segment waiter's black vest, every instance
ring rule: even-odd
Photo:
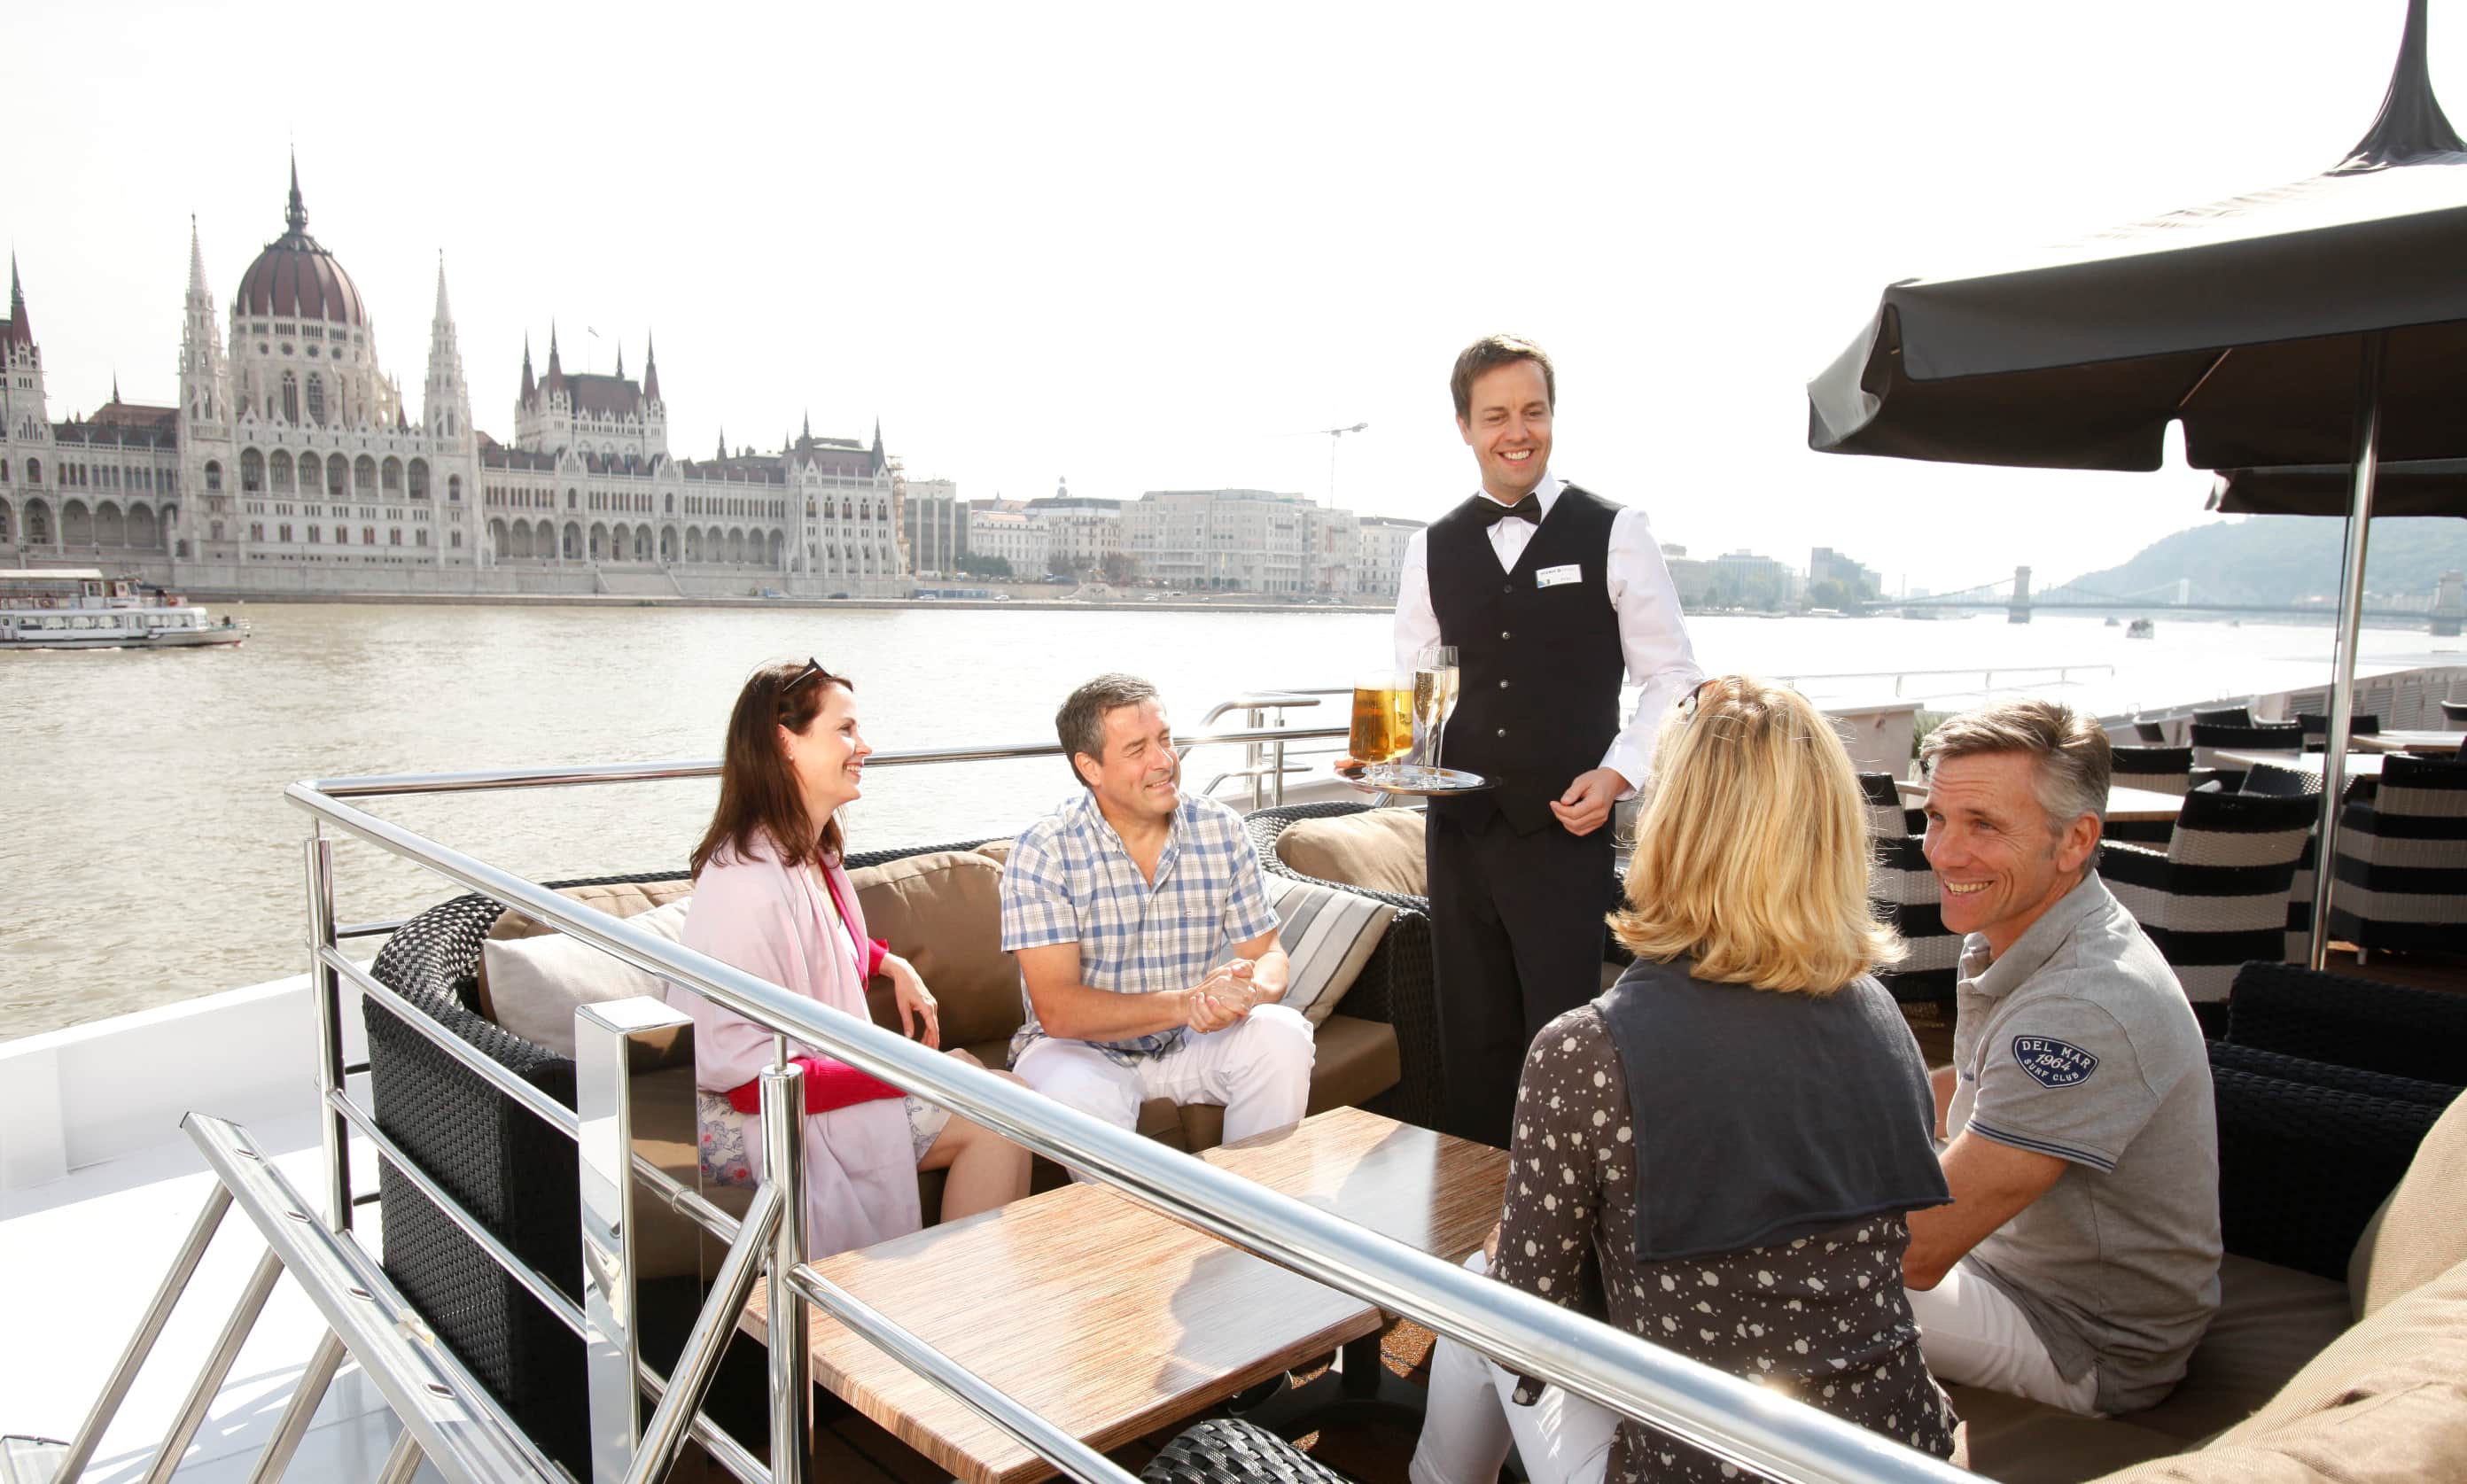
[[[1617,614],[1609,597],[1606,572],[1611,529],[1618,507],[1573,484],[1565,485],[1512,569],[1504,573],[1479,512],[1488,497],[1476,494],[1430,527],[1425,551],[1432,601],[1443,642],[1459,650],[1460,699],[1444,733],[1442,763],[1501,779],[1498,789],[1431,802],[1441,817],[1470,831],[1485,824],[1495,809],[1519,835],[1557,826],[1549,806],[1577,775],[1596,768],[1619,731],[1618,703],[1624,664]],[[1539,586],[1541,573],[1571,567],[1577,577]]]

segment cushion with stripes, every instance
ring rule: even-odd
[[[1290,961],[1291,975],[1283,1004],[1303,1014],[1314,1026],[1325,1021],[1361,973],[1396,912],[1393,907],[1367,896],[1268,873],[1263,880],[1279,920],[1279,941]]]

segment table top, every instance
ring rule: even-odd
[[[2223,750],[2215,754],[2219,762],[2232,768],[2250,769],[2259,765],[2320,774],[2324,771],[2326,754],[2232,751]],[[2350,752],[2344,758],[2344,772],[2347,777],[2379,776],[2386,753]]]
[[[2110,788],[2106,817],[2110,821],[2144,821],[2176,820],[2183,802],[2181,797],[2124,785],[2114,785]],[[1897,780],[1896,786],[1908,803],[1914,807],[1923,804],[1928,789],[1924,780]]]
[[[2467,733],[2429,730],[2393,730],[2377,733],[2358,735],[2351,739],[2354,747],[2367,752],[2386,753],[2404,751],[2421,753],[2456,753],[2467,740]]]
[[[1100,1450],[1114,1448],[1384,1325],[1378,1309],[1208,1237],[1105,1187],[1074,1183],[981,1215],[822,1260],[815,1269],[1002,1391]],[[1428,1252],[1458,1261],[1478,1248],[1499,1214],[1506,1175],[1506,1154],[1347,1107],[1315,1115],[1297,1127],[1204,1153],[1201,1158]],[[815,1313],[810,1333],[814,1378],[957,1478],[975,1484],[1019,1484],[1053,1473],[1043,1460],[825,1315]],[[758,1337],[765,1332],[764,1296],[758,1284],[743,1321]]]

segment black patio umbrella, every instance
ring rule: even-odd
[[[2399,59],[2378,118],[2346,157],[2326,172],[2285,186],[2121,228],[1979,272],[1891,284],[1867,327],[1809,387],[1809,445],[1819,451],[2048,468],[2157,470],[2168,422],[2182,423],[2188,461],[2199,468],[2273,470],[2343,461],[2348,473],[2347,530],[2320,859],[2332,861],[2348,726],[2365,542],[2379,461],[2467,459],[2467,421],[2456,414],[2456,390],[2467,383],[2467,148],[2439,109],[2426,69],[2426,0],[2410,0]],[[2312,962],[2321,962],[2332,870],[2318,871]]]
[[[2345,516],[2351,505],[2354,469],[2347,463],[2220,470],[2208,500],[2208,508],[2223,513]],[[2374,482],[2373,515],[2377,518],[2407,516],[2467,516],[2467,458],[2380,463]]]

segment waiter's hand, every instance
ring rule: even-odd
[[[1605,824],[1618,797],[1629,789],[1629,781],[1616,770],[1604,766],[1578,776],[1550,808],[1561,824],[1573,834],[1582,838]]]

